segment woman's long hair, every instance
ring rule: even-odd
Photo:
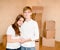
[[[15,35],[20,35],[20,32],[19,27],[17,23],[21,17],[22,18],[25,20],[26,19],[22,16],[24,15],[19,14],[16,19],[14,23],[13,25],[12,23],[12,26],[15,31]]]

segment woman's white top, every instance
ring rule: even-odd
[[[10,25],[7,30],[7,35],[11,35],[12,40],[13,39],[17,39],[21,37],[20,36],[16,36],[15,33],[14,28],[13,30],[12,25]],[[20,43],[18,42],[13,42],[15,43],[11,42],[10,44],[7,40],[7,43],[6,48],[11,49],[16,49],[20,47]]]
[[[35,40],[38,39],[39,39],[39,30],[37,22],[31,19],[30,21],[26,21],[22,24],[21,29],[21,34],[22,32],[21,37],[22,37],[26,39],[30,39],[29,38],[33,41],[26,42],[22,44],[21,45],[21,46],[26,47],[35,47]]]

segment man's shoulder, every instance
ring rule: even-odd
[[[33,20],[32,21],[33,23],[37,23],[37,21]]]

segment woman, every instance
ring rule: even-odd
[[[21,32],[20,33],[20,28],[23,23],[25,19],[23,16],[24,15],[18,15],[14,23],[8,27],[7,32],[7,41],[6,50],[20,50],[20,43],[22,43],[22,39],[24,38],[20,38]]]
[[[25,22],[22,24],[21,29],[22,34],[21,35],[24,39],[23,43],[21,45],[21,50],[36,50],[35,47],[35,40],[38,40],[39,38],[39,32],[38,25],[36,21],[32,20],[31,16],[32,14],[32,10],[29,6],[25,6],[27,7],[24,7],[23,12],[23,14],[25,18]]]

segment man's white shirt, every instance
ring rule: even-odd
[[[39,30],[37,22],[31,19],[30,21],[25,21],[22,25],[20,30],[21,32],[21,37],[23,37],[25,39],[31,39],[33,41],[27,42],[26,42],[22,44],[21,45],[25,47],[35,47],[35,40],[38,39],[39,39]]]

